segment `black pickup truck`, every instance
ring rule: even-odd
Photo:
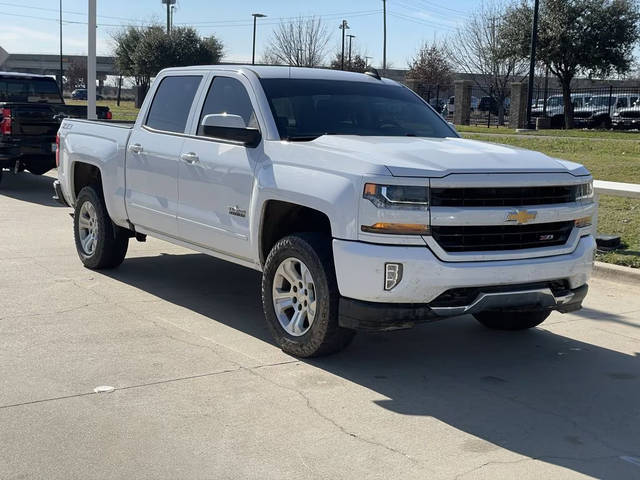
[[[80,105],[66,105],[56,82],[52,77],[18,73],[0,72],[0,180],[4,169],[9,169],[15,172],[26,170],[37,175],[42,175],[56,166],[56,135],[62,119],[67,117],[86,118],[88,107]],[[97,115],[99,119],[111,119],[111,113],[108,107],[97,107]]]

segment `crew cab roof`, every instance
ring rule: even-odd
[[[373,76],[355,72],[350,72],[325,68],[290,67],[288,66],[266,66],[244,65],[210,65],[206,66],[180,67],[169,68],[162,71],[176,73],[192,70],[231,71],[238,72],[249,71],[253,73],[258,77],[262,79],[306,79],[329,80],[336,80],[362,82],[379,83],[398,85],[395,81],[385,78],[377,79]]]
[[[28,73],[12,72],[8,72],[0,71],[0,77],[6,77],[27,78],[48,78],[53,79],[53,77],[45,75],[34,74]]]

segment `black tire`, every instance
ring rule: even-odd
[[[533,328],[539,325],[547,319],[551,312],[547,310],[541,310],[539,311],[525,311],[503,312],[495,312],[487,311],[474,314],[475,319],[488,328],[498,330],[523,330]]]
[[[46,173],[52,169],[53,167],[50,166],[34,164],[35,165],[27,165],[26,168],[31,174],[38,175],[42,175]]]
[[[87,186],[81,190],[76,201],[74,219],[74,233],[76,248],[79,256],[85,267],[92,269],[106,269],[118,267],[125,258],[128,247],[129,236],[127,231],[113,224],[108,214],[104,200],[98,186]],[[88,202],[95,209],[97,230],[95,248],[92,253],[87,253],[81,243],[80,230],[80,217],[83,205]]]
[[[317,357],[337,352],[349,345],[355,334],[354,330],[340,327],[338,323],[339,297],[330,239],[324,235],[315,233],[302,233],[285,237],[278,241],[272,249],[265,263],[262,282],[262,292],[263,308],[269,329],[277,342],[284,352],[299,357]],[[317,305],[314,320],[307,332],[300,336],[293,336],[286,331],[278,319],[274,310],[272,289],[277,269],[283,261],[292,257],[304,263],[313,277]]]

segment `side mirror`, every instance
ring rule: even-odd
[[[250,148],[255,148],[261,142],[261,134],[258,129],[247,127],[242,117],[238,115],[228,114],[210,114],[203,117],[201,125],[203,135],[211,138],[235,142]]]

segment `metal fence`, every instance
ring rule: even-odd
[[[573,107],[574,128],[640,128],[640,87],[609,87],[573,89],[571,93],[571,103]],[[534,89],[532,109],[532,118],[545,117],[549,119],[551,128],[562,128],[564,124],[565,105],[562,90],[556,89],[541,89]]]
[[[573,89],[571,95],[575,128],[599,128],[640,129],[640,87],[621,87],[606,86],[602,87]],[[487,126],[508,125],[511,111],[511,92],[507,89],[497,92],[491,87],[472,86],[470,110],[470,125]],[[549,88],[537,88],[533,90],[532,107],[532,116],[534,123],[538,117],[545,117],[549,119],[547,126],[553,128],[563,128],[565,123],[564,118],[564,103],[562,90]],[[413,89],[449,121],[453,122],[456,105],[454,85],[414,85]]]

